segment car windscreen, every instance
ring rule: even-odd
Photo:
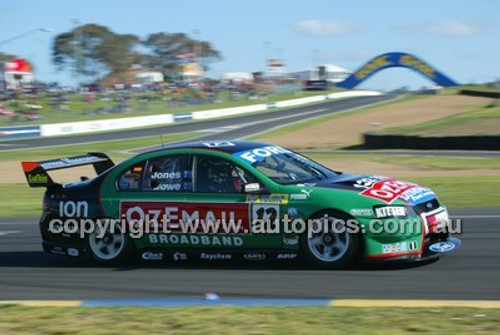
[[[264,147],[241,153],[235,154],[250,164],[262,173],[274,181],[285,185],[289,184],[312,183],[334,177],[338,174],[303,156],[288,150],[278,147]]]

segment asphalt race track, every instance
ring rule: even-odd
[[[206,292],[215,292],[222,298],[367,298],[499,300],[500,296],[498,256],[500,252],[500,207],[491,209],[456,210],[451,213],[463,219],[462,247],[450,255],[434,262],[409,265],[361,265],[352,269],[340,271],[314,270],[303,264],[285,264],[250,262],[244,264],[218,263],[157,264],[153,262],[139,261],[126,267],[103,267],[87,261],[43,253],[36,219],[4,219],[0,221],[0,300],[35,299],[131,299],[170,298],[201,298]]]
[[[343,298],[500,300],[498,256],[500,252],[500,207],[491,209],[456,210],[451,213],[463,219],[462,247],[452,254],[437,261],[412,264],[362,264],[352,269],[341,271],[314,270],[305,264],[282,264],[262,262],[232,263],[210,263],[158,264],[154,262],[137,261],[125,267],[106,267],[84,260],[66,258],[41,252],[41,240],[36,219],[0,219],[0,300],[58,300],[188,298],[201,298],[205,293],[214,292],[223,298]],[[377,97],[365,97],[334,101],[268,113],[261,113],[208,121],[183,123],[155,128],[146,128],[104,133],[66,137],[28,139],[0,143],[0,150],[49,146],[129,138],[151,136],[168,133],[203,131],[202,139],[209,140],[240,138],[271,128],[312,117],[328,114],[392,99],[391,94]],[[440,152],[424,151],[411,154],[463,156],[463,152]],[[468,152],[468,156],[496,157],[500,154],[496,152]],[[404,151],[391,151],[391,154],[404,154]]]
[[[338,100],[333,100],[323,103],[269,112],[263,112],[227,118],[214,119],[205,121],[196,121],[172,124],[160,127],[148,128],[140,128],[120,131],[57,137],[46,137],[5,141],[0,141],[0,150],[44,147],[85,143],[91,142],[124,139],[130,139],[133,145],[133,138],[152,136],[163,134],[176,133],[207,132],[207,135],[201,138],[205,140],[219,139],[222,132],[226,139],[240,138],[268,129],[285,124],[323,115],[330,114],[394,99],[397,95],[391,94],[377,96],[360,97]],[[157,142],[160,143],[160,137]]]

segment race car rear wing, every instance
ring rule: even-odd
[[[113,162],[105,153],[89,153],[85,155],[35,162],[29,161],[21,163],[28,183],[32,187],[48,187],[55,184],[51,177],[49,175],[47,171],[63,169],[87,165],[93,165],[95,171],[98,175],[110,168],[114,166]]]

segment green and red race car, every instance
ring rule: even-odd
[[[23,162],[22,166],[30,187],[47,187],[43,200],[43,212],[40,222],[44,251],[75,257],[90,257],[102,263],[119,264],[138,256],[144,260],[181,262],[192,260],[208,260],[287,261],[303,259],[318,267],[330,269],[345,267],[359,260],[422,260],[441,256],[460,246],[460,241],[449,236],[447,229],[449,222],[448,211],[430,189],[411,183],[380,176],[355,175],[333,171],[295,152],[265,143],[242,141],[201,141],[161,147],[138,155],[115,165],[104,153],[90,153],[86,155],[38,162]],[[48,171],[92,164],[98,176],[94,178],[81,177],[79,181],[64,185],[54,182],[49,175]]]

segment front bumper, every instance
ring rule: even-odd
[[[446,208],[438,203],[437,198],[430,201],[414,207],[415,212],[413,217],[410,217],[410,222],[416,224],[408,226],[403,224],[401,227],[411,227],[410,231],[404,229],[394,234],[384,232],[383,235],[371,234],[365,235],[365,260],[372,260],[391,261],[395,260],[404,261],[422,261],[440,257],[446,255],[460,247],[461,242],[458,238],[450,237],[448,230],[450,224],[448,212]],[[399,223],[404,222],[406,218],[401,218]],[[431,204],[431,206],[423,206],[427,204]]]
[[[425,243],[422,251],[413,252],[398,254],[386,254],[366,255],[365,258],[366,261],[404,261],[414,262],[425,261],[439,258],[448,255],[457,249],[461,246],[461,240],[457,238],[451,237],[447,237],[449,238],[438,240],[440,241],[435,240],[431,242]],[[439,251],[432,250],[431,247],[432,246],[441,243],[445,243],[448,247]]]

